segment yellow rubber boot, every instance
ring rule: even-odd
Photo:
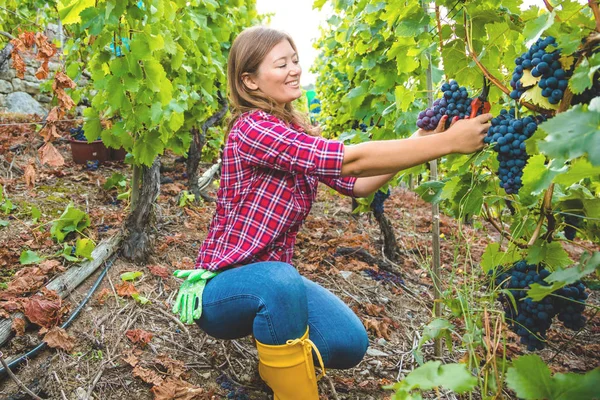
[[[325,371],[320,354],[313,342],[308,339],[308,328],[306,332],[300,339],[289,340],[283,345],[266,345],[256,341],[259,359],[259,373],[261,377],[273,391],[275,400],[319,400],[317,381],[324,375]],[[317,354],[323,373],[316,378],[312,352],[313,348]]]

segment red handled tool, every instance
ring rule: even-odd
[[[481,94],[476,98],[472,100],[471,105],[471,110],[470,119],[472,119],[476,116],[485,113],[489,113],[491,106],[487,100],[489,92],[490,85],[488,80],[484,75],[483,80],[483,88]]]

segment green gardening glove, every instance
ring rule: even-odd
[[[199,319],[202,312],[202,294],[206,284],[207,280],[217,275],[219,273],[196,268],[195,270],[177,270],[172,274],[178,278],[185,278],[186,280],[181,284],[172,312],[179,315],[182,322],[186,324],[193,324],[195,319]]]

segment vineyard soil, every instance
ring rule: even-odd
[[[155,371],[162,378],[181,378],[180,385],[203,388],[196,396],[176,398],[223,399],[242,393],[253,399],[268,399],[272,396],[257,374],[256,352],[251,338],[223,342],[209,338],[195,326],[184,326],[168,311],[179,284],[170,274],[176,269],[191,267],[214,210],[214,203],[204,203],[197,207],[179,207],[178,196],[186,187],[185,164],[172,155],[162,157],[164,179],[172,181],[162,185],[158,203],[154,254],[149,265],[136,265],[117,259],[91,301],[67,331],[75,345],[70,353],[60,350],[45,350],[16,371],[18,378],[45,399],[84,399],[91,392],[91,399],[168,399],[157,390],[153,393],[145,371]],[[385,205],[385,213],[393,225],[401,252],[397,268],[402,274],[406,289],[392,282],[372,280],[365,271],[378,268],[352,256],[335,256],[337,249],[350,247],[366,251],[377,259],[382,259],[382,240],[377,223],[372,215],[351,215],[351,199],[341,197],[322,187],[316,204],[298,238],[295,259],[299,271],[335,293],[354,309],[369,330],[370,350],[358,367],[345,371],[330,370],[320,384],[321,399],[387,399],[392,392],[381,389],[382,385],[394,383],[417,366],[413,353],[424,325],[431,321],[432,285],[426,266],[430,261],[431,237],[431,206],[406,189],[394,188]],[[42,211],[41,223],[57,218],[70,201],[90,215],[92,223],[86,234],[97,242],[116,234],[124,223],[126,204],[101,187],[115,171],[129,176],[131,169],[120,163],[103,164],[95,171],[73,163],[66,139],[56,145],[66,159],[66,166],[59,169],[38,168],[34,189],[29,189],[15,167],[24,170],[32,158],[33,133],[21,128],[17,135],[7,130],[0,131],[0,181],[7,195],[20,211],[36,206]],[[467,274],[471,260],[476,264],[488,243],[499,240],[497,232],[485,223],[480,230],[442,215],[441,222],[442,262],[444,289],[456,287]],[[600,364],[600,317],[587,310],[588,326],[577,335],[556,323],[548,335],[552,345],[539,352],[553,371],[570,372],[586,371]],[[63,249],[44,232],[33,231],[32,219],[16,211],[8,226],[0,229],[0,276],[5,283],[20,268],[19,255],[26,248],[47,256]],[[13,337],[1,350],[7,358],[25,352],[41,341],[37,327],[30,326],[23,336]],[[133,283],[137,291],[151,301],[143,306],[129,297],[119,297],[114,290],[123,272],[140,271],[144,276]],[[8,377],[0,380],[0,397],[4,399],[26,398]],[[98,272],[66,299],[72,310],[82,300],[97,276]],[[147,345],[134,344],[125,332],[137,329],[150,333],[152,337]],[[508,331],[507,357],[512,358],[524,352],[513,333]],[[444,361],[460,361],[464,354],[445,352]],[[573,245],[566,250],[577,260],[582,249]],[[432,359],[432,342],[423,347],[426,360]],[[588,302],[600,304],[598,291],[592,292]],[[68,126],[62,126],[62,134],[68,138]],[[167,277],[160,277],[160,270],[169,272]],[[460,328],[461,319],[452,322]]]

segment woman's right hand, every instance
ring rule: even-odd
[[[492,114],[487,113],[478,116],[472,119],[463,119],[455,122],[444,134],[452,135],[453,153],[465,154],[469,154],[482,149],[484,146],[484,137],[491,125],[490,121],[493,117]]]

